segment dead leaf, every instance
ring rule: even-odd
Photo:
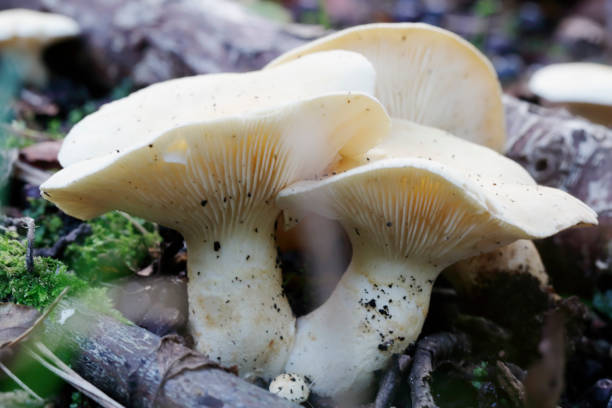
[[[46,141],[37,143],[21,149],[20,154],[20,158],[27,163],[39,167],[46,169],[55,167],[59,167],[57,157],[62,144],[62,140],[55,140],[51,141]]]
[[[6,347],[10,347],[18,343],[30,334],[49,314],[68,291],[70,287],[66,287],[48,307],[42,315],[33,307],[9,303],[0,303],[0,352]]]
[[[150,276],[153,272],[153,264],[151,264],[146,267],[136,272],[137,275],[142,277],[146,277]]]
[[[35,308],[11,303],[0,303],[0,349],[15,342],[27,331],[32,327],[37,320],[40,314]]]

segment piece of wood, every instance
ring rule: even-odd
[[[508,137],[506,154],[526,168],[538,183],[564,190],[585,202],[599,214],[599,226],[569,230],[537,243],[556,291],[589,295],[600,273],[612,270],[612,158],[612,129],[597,125],[559,109],[544,108],[505,95],[504,100]]]
[[[56,311],[45,322],[43,335],[40,339],[50,348],[60,350],[62,355],[71,355],[75,357],[70,363],[80,375],[119,402],[130,407],[142,407],[187,408],[191,407],[238,408],[257,407],[282,408],[299,407],[239,378],[233,374],[219,367],[202,355],[184,346],[173,336],[159,337],[139,327],[122,323],[116,319],[91,310],[79,302],[64,300],[58,306]]]

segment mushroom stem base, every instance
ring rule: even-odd
[[[295,344],[284,371],[298,373],[308,376],[313,382],[312,389],[320,395],[335,396],[365,392],[371,383],[374,371],[383,368],[392,355],[402,351],[418,337],[427,314],[432,285],[441,268],[401,259],[390,259],[382,253],[355,254],[347,271],[326,303],[311,313],[298,319]]]
[[[258,376],[269,378],[276,376],[281,372],[294,338],[295,320],[281,285],[282,281],[280,266],[277,262],[277,252],[270,231],[246,227],[243,231],[235,231],[228,237],[196,242],[187,238],[188,256],[188,269],[189,325],[196,344],[196,348],[224,366],[237,366],[241,377]]]

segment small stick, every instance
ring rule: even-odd
[[[67,234],[59,238],[52,247],[48,248],[40,248],[35,250],[35,255],[37,256],[57,258],[61,257],[68,245],[74,242],[82,236],[86,235],[91,233],[91,226],[86,223],[82,223]]]
[[[27,233],[26,238],[27,238],[26,257],[26,268],[29,273],[33,273],[34,269],[34,250],[33,246],[35,235],[35,224],[33,219],[29,217],[23,217],[21,220],[27,229]]]
[[[431,376],[437,363],[450,357],[463,354],[469,350],[470,346],[467,336],[461,333],[456,334],[450,333],[440,333],[425,337],[418,342],[414,357],[412,366],[409,377],[409,382],[411,390],[412,408],[436,408],[437,406],[434,401],[430,386]]]
[[[526,407],[526,398],[524,385],[512,372],[508,366],[501,361],[496,361],[496,379],[498,384],[507,394],[515,407]]]
[[[396,354],[393,357],[386,372],[381,381],[377,395],[374,404],[374,408],[389,408],[393,402],[399,384],[404,373],[410,364],[411,358],[410,356],[403,354],[402,355]]]
[[[147,235],[149,232],[140,224],[132,217],[128,214],[124,212],[120,211],[117,212],[122,215],[125,218],[143,235]]]
[[[24,383],[14,374],[1,362],[0,363],[0,369],[9,377],[31,396],[37,400],[41,402],[45,401],[44,400],[30,388]]]

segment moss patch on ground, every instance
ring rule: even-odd
[[[0,232],[0,301],[11,302],[31,306],[42,309],[49,305],[60,293],[65,287],[70,286],[72,292],[76,292],[86,287],[87,283],[69,271],[66,265],[56,259],[38,257],[34,257],[34,267],[32,271],[27,271],[25,259],[26,243],[15,234],[8,232]]]

